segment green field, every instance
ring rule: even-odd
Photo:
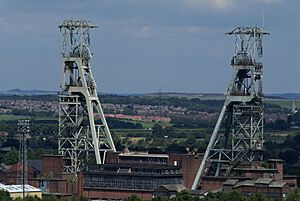
[[[24,116],[19,116],[8,114],[0,114],[0,121],[8,121],[17,120],[24,119],[28,119],[28,117]]]
[[[151,128],[156,124],[159,122],[149,121],[139,121],[129,120],[123,119],[119,119],[117,120],[121,120],[125,122],[135,123],[133,124],[139,123],[141,124],[143,128],[147,129]],[[162,122],[158,124],[161,124],[159,125],[165,126],[169,126],[173,125],[167,122]]]
[[[265,101],[268,103],[278,105],[281,107],[286,108],[291,108],[293,100],[281,99],[270,99]],[[295,105],[296,107],[300,107],[300,100],[295,100]]]
[[[0,114],[0,121],[13,121],[25,119],[34,120],[52,120],[56,118],[54,117],[37,117],[23,116],[19,115],[5,114]]]

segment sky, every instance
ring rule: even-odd
[[[264,28],[272,34],[264,38],[264,93],[276,93],[291,92],[300,93],[300,73],[298,60],[300,51],[300,0],[294,0],[47,0],[0,0],[0,35],[1,39],[0,58],[1,62],[0,91],[15,88],[28,89],[59,90],[61,75],[61,62],[62,36],[58,28],[64,19],[80,19],[89,20],[100,27],[91,32],[92,70],[98,86],[98,92],[115,93],[140,93],[164,91],[180,92],[223,93],[227,87],[232,73],[232,68],[229,64],[233,53],[233,38],[224,34],[237,26],[262,26],[264,20]]]

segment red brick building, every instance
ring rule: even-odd
[[[229,192],[236,191],[241,193],[246,196],[250,196],[256,193],[258,193],[265,194],[267,197],[279,199],[285,198],[290,191],[291,191],[291,187],[285,182],[281,181],[274,181],[274,179],[270,178],[259,178],[256,180],[249,180],[241,181],[241,182],[237,180],[227,180],[224,184],[224,190],[225,192]]]
[[[134,194],[143,199],[152,199],[155,190],[164,185],[182,185],[190,189],[200,165],[203,155],[189,153],[185,154],[159,154],[137,153],[126,151],[123,152],[107,153],[106,158],[106,164],[102,165],[90,166],[83,171],[77,174],[73,174],[63,173],[63,160],[62,156],[54,155],[44,155],[39,167],[28,166],[28,180],[30,185],[41,188],[44,194],[51,194],[71,200],[72,197],[82,196],[95,199],[124,199]],[[235,176],[231,177],[220,176],[216,177],[203,176],[200,187],[202,191],[237,191],[247,195],[259,192],[264,193],[271,197],[284,197],[293,188],[297,186],[297,176],[287,176],[283,174],[283,160],[271,159],[265,163],[255,162],[251,163],[243,162],[233,169]],[[18,164],[17,164],[2,172],[5,177],[0,179],[7,184],[15,184],[17,176]]]
[[[235,176],[228,177],[224,176],[203,176],[201,183],[201,190],[208,191],[213,191],[222,190],[226,192],[230,192],[235,191],[239,192],[247,196],[252,195],[256,193],[260,193],[264,194],[269,197],[274,198],[285,198],[290,191],[297,186],[297,176],[287,176],[283,174],[283,160],[279,159],[271,159],[266,162],[268,163],[256,162],[244,162],[240,163],[237,167],[233,168],[233,172]]]

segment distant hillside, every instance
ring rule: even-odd
[[[106,95],[127,96],[152,96],[173,97],[186,98],[190,99],[194,98],[198,98],[202,100],[223,100],[224,98],[224,94],[218,93],[192,93],[176,92],[172,92],[150,93],[123,93],[125,94],[119,93],[105,93],[101,92],[103,93],[99,93],[99,95]],[[58,94],[58,91],[40,90],[36,90],[34,89],[32,90],[14,89],[4,91],[0,91],[0,96],[10,96],[14,95],[21,96],[42,95],[54,95]],[[300,93],[274,93],[272,94],[266,94],[265,97],[269,99],[291,99],[300,100]]]
[[[59,92],[55,91],[39,90],[30,90],[14,89],[9,89],[11,90],[4,91],[0,91],[0,97],[1,95],[4,96],[9,96],[13,95],[22,96],[39,95],[58,94],[57,93]]]
[[[159,93],[145,93],[144,96],[154,96],[171,97],[189,98],[198,98],[202,100],[223,100],[224,98],[224,94],[214,93],[191,93],[173,92],[163,92]]]
[[[279,97],[283,99],[291,99],[300,100],[300,94],[298,93],[282,93],[276,94],[276,93],[274,94],[270,94],[267,96]]]
[[[224,98],[224,94],[218,93],[189,93],[171,92],[163,92],[159,93],[145,93],[144,96],[153,96],[172,97],[193,98],[198,98],[202,100],[223,100]],[[265,97],[269,99],[291,99],[300,100],[300,94],[296,93],[279,93],[277,94],[273,93],[275,94],[265,94]]]

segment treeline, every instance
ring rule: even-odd
[[[199,196],[191,194],[189,190],[184,190],[179,193],[177,193],[175,197],[170,199],[163,197],[156,197],[149,200],[147,201],[278,201],[283,199],[276,199],[268,198],[263,194],[256,194],[249,196],[245,196],[241,194],[236,192],[226,193],[220,192],[222,193],[217,193],[213,194],[209,193],[207,196],[203,197],[200,198]],[[4,191],[0,191],[0,201],[66,201],[63,199],[59,199],[53,196],[46,196],[41,199],[36,197],[32,197],[18,198],[13,200],[9,195],[10,194]],[[299,201],[300,199],[300,194],[299,190],[295,190],[291,192],[290,192],[284,200],[287,201]],[[132,197],[128,197],[125,201],[143,201],[143,200],[135,195],[130,196]],[[86,198],[82,197],[83,198],[74,198],[71,200],[76,201],[87,201],[90,199]]]
[[[284,173],[287,174],[300,176],[300,157],[299,159],[300,153],[300,134],[298,131],[298,134],[292,137],[288,136],[286,140],[282,143],[272,142],[274,141],[269,141],[265,142],[265,151],[266,157],[264,158],[279,158],[284,160]],[[300,181],[298,179],[298,185],[300,185]]]
[[[64,199],[60,199],[52,195],[48,195],[44,196],[43,197],[42,199],[37,197],[28,196],[24,198],[20,198],[20,197],[15,199],[11,198],[8,192],[1,190],[0,191],[0,201],[67,201]],[[72,198],[72,201],[88,201],[89,199],[81,197],[82,198]]]
[[[219,112],[223,106],[224,100],[202,100],[198,98],[173,97],[165,97],[151,96],[121,95],[115,95],[103,94],[99,97],[102,103],[123,104],[130,104],[147,105],[158,106],[162,105],[163,106],[186,107],[190,111],[198,111],[215,112]],[[52,95],[36,95],[28,96],[30,95],[20,96],[16,95],[10,96],[0,96],[0,100],[23,100],[46,101],[58,101],[58,95]],[[276,104],[269,103],[265,103],[265,110],[271,113],[288,112],[288,108],[283,108]]]
[[[107,118],[106,119],[108,123],[109,128],[114,129],[121,129],[119,128],[128,129],[141,129],[143,128],[142,124],[138,123],[133,123],[129,121],[123,120],[124,121],[114,118],[109,117]]]
[[[198,98],[192,98],[192,99],[176,97],[163,97],[159,98],[154,96],[129,96],[109,95],[103,95],[105,96],[101,96],[101,100],[103,103],[122,104],[129,104],[148,105],[157,106],[161,105],[164,106],[185,107],[190,111],[200,111],[215,112],[220,110],[222,106],[224,101],[222,100],[201,100]]]
[[[45,95],[23,95],[25,96],[19,95],[2,95],[0,96],[0,100],[24,100],[41,101],[58,101],[59,99],[58,100],[58,95],[54,95],[49,94]]]
[[[161,197],[157,197],[152,199],[151,201],[278,201],[283,199],[276,199],[268,198],[263,194],[256,194],[249,196],[245,196],[241,194],[236,192],[228,193],[224,193],[224,192],[212,194],[210,193],[206,196],[202,198],[198,198],[200,197],[192,194],[187,190],[185,190],[178,193],[177,193],[175,197],[170,199]],[[289,193],[287,197],[283,200],[288,201],[299,201],[300,199],[300,194],[299,190],[294,190],[293,192]],[[134,195],[126,199],[126,201],[142,201],[142,199],[138,198],[138,197]]]
[[[213,128],[215,125],[215,121],[211,119],[203,120],[204,119],[195,118],[191,116],[187,116],[183,115],[180,116],[178,115],[171,117],[171,122],[169,123],[173,124],[173,127],[178,128]]]
[[[269,141],[265,142],[265,146],[266,152],[268,158],[280,158],[284,160],[287,165],[293,165],[297,163],[298,161],[300,162],[299,158],[300,152],[300,134],[298,131],[298,134],[293,137],[288,136],[286,140],[282,143],[272,142],[274,141]]]
[[[11,113],[10,114],[18,116],[27,116],[31,118],[34,117],[42,117],[53,118],[57,118],[57,115],[52,111],[37,111],[25,109],[12,109]]]

